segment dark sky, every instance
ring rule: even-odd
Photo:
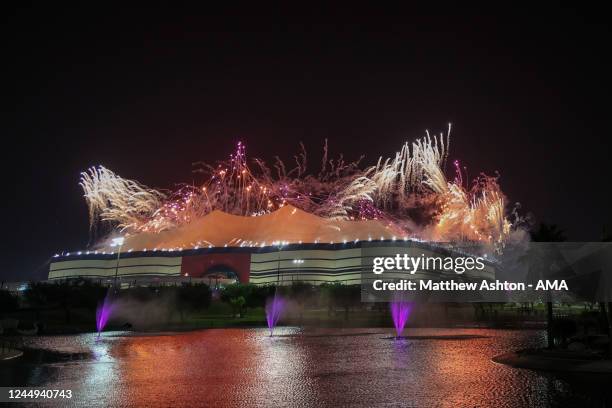
[[[424,130],[441,131],[452,121],[451,159],[459,158],[471,173],[500,171],[502,187],[512,202],[518,201],[540,221],[558,223],[572,240],[598,240],[604,223],[612,226],[609,194],[610,166],[610,24],[603,10],[449,10],[443,15],[420,15],[414,10],[375,10],[350,8],[306,10],[250,10],[239,8],[221,11],[146,9],[45,9],[33,7],[3,12],[3,81],[8,103],[3,128],[4,227],[0,278],[12,280],[46,276],[48,258],[57,251],[84,248],[88,240],[87,213],[78,184],[79,171],[100,163],[122,175],[162,189],[192,178],[192,161],[225,159],[238,139],[246,142],[248,155],[269,158],[277,154],[290,158],[301,140],[316,157],[326,137],[332,151],[354,158],[365,152],[367,164],[396,151],[404,141],[423,136]]]

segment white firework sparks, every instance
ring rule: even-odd
[[[471,188],[464,187],[461,173],[452,181],[448,180],[443,171],[448,155],[451,125],[446,134],[429,135],[410,143],[406,142],[393,158],[379,159],[376,165],[363,169],[359,166],[361,159],[349,163],[341,156],[330,160],[326,140],[321,168],[316,176],[307,172],[307,157],[303,144],[299,154],[295,156],[296,166],[289,168],[278,157],[271,168],[261,160],[255,159],[257,172],[252,171],[247,162],[245,147],[241,142],[229,159],[214,166],[202,163],[197,171],[204,174],[205,180],[201,186],[184,186],[168,195],[131,180],[124,179],[104,167],[91,168],[81,175],[81,184],[89,210],[90,224],[93,230],[100,223],[106,223],[128,234],[143,232],[156,233],[190,223],[216,210],[243,216],[254,216],[268,213],[288,204],[322,217],[347,220],[360,219],[383,219],[417,238],[419,234],[435,240],[460,240],[483,241],[502,245],[512,226],[506,216],[506,199],[494,177],[480,176]]]

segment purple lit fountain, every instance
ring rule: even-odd
[[[393,320],[396,332],[396,338],[400,338],[406,324],[412,308],[412,303],[405,301],[394,301],[390,303],[391,313]]]
[[[284,300],[279,296],[278,297],[276,293],[273,298],[269,298],[266,303],[266,309],[265,307],[267,324],[270,331],[270,335],[271,337],[276,326],[284,308],[285,304]]]
[[[108,295],[105,297],[103,302],[99,304],[96,313],[96,326],[98,334],[98,339],[100,336],[100,334],[106,325],[111,314],[113,309],[113,306],[110,301]]]

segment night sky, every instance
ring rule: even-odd
[[[443,15],[417,15],[416,10],[375,10],[351,8],[304,10],[250,10],[238,7],[225,11],[95,9],[67,10],[31,8],[3,12],[3,89],[8,103],[3,127],[2,172],[4,182],[1,280],[23,280],[46,277],[49,257],[59,251],[85,248],[89,239],[86,207],[78,183],[80,171],[99,163],[126,177],[159,189],[194,180],[192,162],[226,159],[239,139],[246,143],[248,156],[271,159],[275,154],[290,160],[303,140],[316,171],[325,137],[329,139],[330,151],[353,159],[365,153],[365,164],[373,164],[380,155],[392,155],[404,142],[424,135],[425,128],[433,132],[445,131],[449,121],[453,123],[450,159],[460,159],[472,177],[482,171],[501,174],[500,183],[511,202],[521,202],[524,213],[533,213],[536,220],[558,224],[572,240],[599,240],[604,223],[611,227],[610,174],[610,27],[607,14],[599,10],[548,9],[544,10],[449,10]]]

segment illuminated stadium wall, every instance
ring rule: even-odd
[[[49,279],[63,279],[77,277],[83,277],[95,279],[111,277],[115,276],[117,265],[117,260],[116,256],[105,256],[101,259],[96,255],[90,256],[75,256],[76,259],[68,260],[71,257],[51,263],[49,273]],[[179,276],[181,271],[181,256],[175,256],[163,257],[157,256],[146,257],[124,258],[119,260],[118,276],[127,276],[131,277],[144,276]]]
[[[227,247],[177,251],[145,251],[121,253],[118,264],[116,254],[80,253],[57,257],[50,263],[49,280],[58,280],[84,277],[96,280],[106,280],[115,278],[115,272],[122,281],[130,281],[155,278],[177,278],[181,277],[206,278],[220,270],[231,271],[236,275],[237,280],[243,283],[266,284],[278,283],[285,285],[298,281],[316,284],[328,282],[340,282],[348,284],[361,284],[361,274],[363,266],[371,256],[391,256],[408,248],[415,256],[440,254],[440,249],[424,243],[412,242],[376,242],[378,243],[316,244],[296,244],[285,246],[280,250],[276,247],[253,248],[249,247]],[[495,275],[494,267],[488,266],[482,271],[472,271],[465,277],[493,279]],[[405,272],[384,272],[387,278],[404,278]],[[413,278],[420,277],[418,272]]]
[[[251,263],[250,282],[257,284],[275,283],[286,284],[297,281],[319,284],[327,282],[341,282],[349,284],[357,284],[361,283],[362,259],[362,251],[360,247],[346,248],[334,249],[298,249],[255,253],[251,254]]]

